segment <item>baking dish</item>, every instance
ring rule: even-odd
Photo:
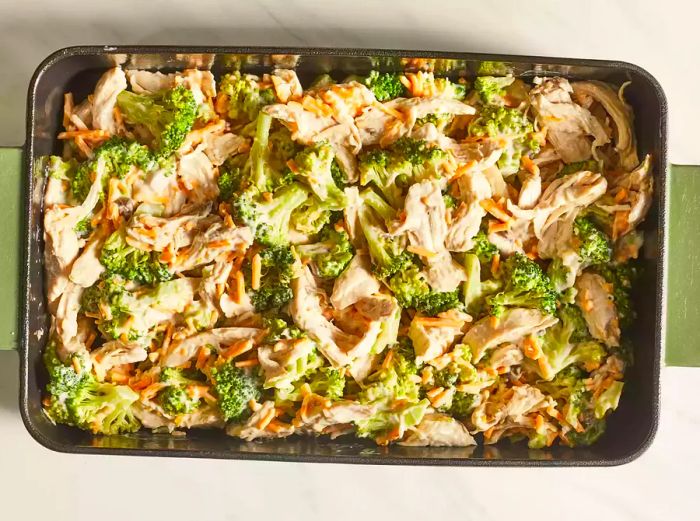
[[[57,451],[79,453],[198,457],[344,463],[491,466],[580,466],[615,465],[633,460],[649,446],[656,430],[659,416],[659,374],[665,334],[666,264],[667,107],[662,89],[651,75],[635,65],[619,62],[459,53],[341,49],[187,47],[73,47],[53,53],[37,68],[29,87],[27,113],[27,138],[21,161],[17,149],[2,152],[2,181],[8,200],[15,190],[14,208],[4,208],[7,245],[11,245],[16,233],[17,257],[8,252],[3,260],[5,276],[5,343],[14,341],[20,352],[20,409],[28,431],[40,444]],[[632,81],[624,94],[634,109],[639,152],[653,154],[656,185],[653,207],[644,225],[647,238],[643,256],[643,276],[634,295],[639,317],[631,336],[635,346],[635,363],[629,374],[619,410],[609,418],[607,434],[591,448],[554,447],[546,450],[530,450],[523,444],[505,444],[488,447],[451,448],[381,447],[355,439],[284,439],[255,444],[227,437],[222,432],[192,431],[183,437],[145,433],[119,436],[99,437],[74,429],[50,424],[41,411],[41,393],[45,380],[40,354],[48,336],[49,319],[45,306],[43,282],[42,182],[32,171],[40,156],[58,152],[55,138],[61,119],[64,92],[72,91],[78,100],[90,93],[100,74],[110,66],[168,71],[197,67],[217,72],[239,66],[244,72],[261,73],[276,65],[296,68],[303,82],[325,72],[338,76],[367,73],[371,69],[390,71],[422,66],[431,59],[436,72],[470,78],[486,68],[527,78],[539,75],[562,75],[574,79],[598,79],[619,84]],[[10,297],[12,290],[18,296],[15,302]]]

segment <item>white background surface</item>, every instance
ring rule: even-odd
[[[32,440],[23,427],[17,407],[18,366],[16,353],[0,353],[0,519],[15,520],[153,520],[324,519],[451,519],[487,521],[493,519],[640,520],[698,520],[700,499],[696,483],[700,461],[700,413],[696,383],[700,370],[664,369],[662,373],[662,419],[654,446],[636,462],[616,469],[470,469],[379,467],[80,456],[51,453]],[[0,146],[23,143],[25,94],[30,75],[44,56],[61,47],[80,44],[161,44],[274,45],[405,48],[619,59],[637,63],[656,76],[665,89],[671,109],[670,158],[675,163],[700,163],[696,122],[700,117],[698,98],[700,41],[695,1],[501,1],[364,2],[356,0],[281,1],[150,0],[107,2],[0,0]]]

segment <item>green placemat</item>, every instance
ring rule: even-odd
[[[670,170],[670,206],[668,219],[669,225],[667,325],[666,348],[666,361],[667,365],[694,367],[700,366],[700,170],[700,166],[685,166],[671,165]]]
[[[18,319],[20,272],[19,266],[20,250],[19,232],[22,216],[22,150],[18,148],[0,148],[0,193],[3,199],[0,208],[0,350],[16,349],[18,341]]]

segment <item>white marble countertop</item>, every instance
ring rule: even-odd
[[[694,402],[700,370],[665,368],[662,372],[662,417],[655,443],[639,460],[619,468],[589,469],[467,469],[326,465],[81,456],[52,453],[36,444],[25,431],[17,408],[18,364],[15,353],[0,353],[0,507],[1,519],[101,519],[241,519],[252,515],[259,519],[374,519],[423,518],[473,520],[508,519],[697,520],[700,503],[695,469],[700,468],[700,412]],[[24,110],[27,85],[32,71],[45,56],[61,47],[80,44],[166,44],[273,45],[407,48],[618,59],[637,63],[656,76],[666,91],[671,109],[670,158],[675,163],[700,163],[697,133],[690,124],[700,118],[696,92],[700,77],[700,34],[696,24],[700,10],[694,2],[637,0],[571,2],[502,0],[488,9],[488,2],[442,1],[433,3],[378,1],[333,2],[329,0],[301,1],[164,0],[65,2],[0,0],[0,145],[19,145],[24,140]]]

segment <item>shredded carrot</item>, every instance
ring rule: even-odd
[[[89,350],[92,346],[94,342],[96,339],[96,333],[93,331],[91,331],[85,342],[85,347]]]
[[[240,340],[231,345],[230,347],[222,352],[222,356],[227,360],[235,358],[249,351],[253,348],[253,339],[243,339],[245,340]]]
[[[491,266],[491,271],[494,275],[495,274],[497,273],[500,266],[500,256],[499,254],[495,254],[492,259]]]
[[[78,138],[90,140],[95,140],[108,138],[110,136],[109,132],[99,129],[92,130],[88,129],[87,130],[83,130],[65,131],[58,134],[58,139],[73,139]]]
[[[425,327],[448,327],[461,328],[463,324],[463,321],[457,319],[441,317],[415,317],[414,320],[416,323],[421,325]]]
[[[506,231],[510,229],[510,222],[496,221],[489,221],[488,230],[489,233],[497,233]]]
[[[245,283],[243,274],[241,271],[237,271],[234,276],[235,284],[235,294],[234,303],[241,304],[243,300],[243,296],[245,293]]]
[[[205,245],[209,248],[224,248],[230,246],[230,241],[226,240],[214,240],[216,241],[211,241]]]
[[[259,365],[259,361],[256,357],[252,359],[245,360],[239,361],[234,363],[235,367],[240,367],[238,368],[247,367],[251,367]]]
[[[257,253],[252,257],[251,268],[251,286],[253,290],[257,290],[260,288],[261,278],[261,257],[259,253]]]
[[[425,385],[430,381],[433,375],[433,371],[431,367],[424,367],[422,371],[421,372],[421,382],[424,386]]]
[[[172,338],[174,327],[172,323],[168,323],[163,341],[161,348],[164,352],[167,351],[167,350],[170,345]]]
[[[286,164],[292,172],[293,173],[297,174],[299,171],[298,167],[293,159],[289,159]]]
[[[509,222],[513,219],[507,212],[492,199],[482,199],[479,204],[482,208],[497,219],[505,222]]]
[[[265,412],[265,413],[260,419],[257,424],[257,429],[264,430],[268,425],[275,417],[276,412],[274,408],[272,408]]]
[[[539,432],[544,428],[545,422],[544,418],[541,414],[537,414],[535,418],[535,429]]]
[[[381,366],[382,370],[385,370],[391,367],[393,359],[393,351],[389,350],[383,361]]]
[[[201,369],[205,367],[211,353],[211,349],[206,346],[202,346],[198,351],[197,357],[195,365],[196,369]]]
[[[92,157],[92,149],[88,146],[83,138],[79,136],[75,138],[75,142],[77,146],[80,151],[85,157],[90,158]]]
[[[491,316],[489,320],[490,321],[490,325],[492,328],[496,328],[498,326],[499,322],[499,318],[496,316]]]
[[[69,92],[64,94],[63,119],[62,123],[66,130],[70,122],[73,111],[74,105],[73,94]]]
[[[431,401],[437,396],[445,390],[444,387],[436,387],[426,392],[426,395]]]
[[[267,425],[267,430],[276,433],[280,432],[284,430],[288,430],[292,428],[292,425],[274,419]]]
[[[540,176],[540,169],[533,161],[529,156],[523,155],[521,158],[521,162],[524,168],[529,172],[535,176]]]
[[[525,336],[523,343],[523,351],[526,356],[531,359],[536,360],[542,356],[542,352],[538,344],[532,335]]]
[[[620,203],[621,203],[627,198],[628,194],[626,189],[624,188],[620,188],[620,189],[616,194],[614,197],[614,201],[619,204]]]
[[[410,245],[406,249],[410,252],[429,259],[435,257],[436,253],[428,250],[422,247]]]
[[[484,432],[484,436],[486,439],[490,439],[493,435],[494,431],[494,427],[491,427]]]

